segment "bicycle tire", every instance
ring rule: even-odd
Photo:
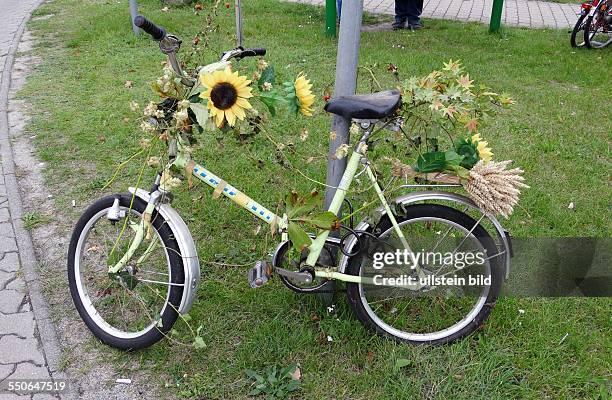
[[[578,47],[582,47],[585,45],[584,38],[584,33],[582,36],[582,42],[577,44],[576,39],[578,33],[584,29],[584,21],[587,16],[587,14],[581,14],[574,27],[571,33],[570,39],[570,43],[572,47],[576,48]]]
[[[467,322],[462,328],[443,337],[427,340],[425,335],[423,338],[399,336],[386,326],[371,316],[372,308],[364,306],[364,298],[361,294],[361,283],[347,283],[347,292],[350,306],[357,317],[366,327],[382,335],[403,343],[438,345],[452,342],[471,334],[481,326],[491,313],[499,294],[503,280],[503,269],[498,257],[493,257],[490,263],[491,283],[486,298],[474,318]],[[488,254],[497,254],[497,248],[494,241],[484,228],[468,215],[453,208],[441,205],[425,204],[419,204],[406,207],[406,213],[401,216],[396,216],[397,221],[400,225],[413,219],[427,217],[433,217],[450,221],[470,230],[486,250]],[[348,274],[360,277],[362,264],[359,255],[349,258]],[[373,231],[379,232],[391,229],[391,222],[388,217],[384,216]]]
[[[83,246],[95,222],[105,217],[105,213],[113,204],[116,198],[120,200],[120,207],[128,210],[132,201],[132,194],[123,194],[107,196],[98,200],[86,209],[75,226],[69,247],[67,272],[71,296],[78,312],[83,321],[96,338],[107,345],[124,350],[132,350],[146,348],[161,340],[174,324],[178,317],[178,310],[183,294],[183,286],[168,285],[168,294],[166,298],[166,302],[161,310],[158,323],[145,328],[141,334],[122,333],[104,320],[100,321],[101,315],[96,315],[96,310],[83,284],[79,285],[80,277],[80,260]],[[184,284],[184,272],[182,258],[178,244],[170,228],[161,215],[154,211],[151,220],[152,225],[162,242],[169,260],[170,282],[178,284]],[[142,214],[147,204],[136,196],[131,207],[133,211]]]

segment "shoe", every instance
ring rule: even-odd
[[[419,30],[423,28],[423,24],[419,22],[412,24],[408,24],[408,29],[413,30]]]
[[[392,30],[397,30],[406,29],[406,21],[404,20],[402,21],[395,21],[392,25]]]

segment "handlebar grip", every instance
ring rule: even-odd
[[[255,56],[262,56],[266,55],[266,49],[264,48],[253,48],[249,49],[245,49],[248,51],[252,51],[253,52]]]
[[[154,40],[159,41],[163,39],[166,35],[165,30],[161,27],[159,27],[152,22],[148,20],[142,15],[139,15],[134,18],[134,24],[150,35],[151,35]]]

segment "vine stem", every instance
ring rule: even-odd
[[[109,257],[112,257],[117,246],[124,233],[128,223],[128,218],[125,218],[122,228],[109,254]],[[141,170],[140,170],[136,184],[136,188],[138,188],[140,184],[145,168],[147,164],[145,160],[142,164]],[[133,192],[130,203],[129,210],[132,210],[134,201],[136,196],[136,191]],[[147,160],[151,152],[152,144],[148,149],[147,156]],[[140,153],[145,150],[143,148]]]
[[[145,149],[144,148],[139,151],[131,156],[126,160],[122,162],[117,166],[113,175],[110,179],[104,186],[101,190],[104,190],[108,188],[114,181],[119,173],[129,162],[142,153]]]

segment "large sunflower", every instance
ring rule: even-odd
[[[210,115],[215,118],[217,127],[221,127],[225,119],[230,126],[234,126],[237,118],[242,121],[245,117],[245,109],[253,108],[247,99],[252,97],[250,85],[251,81],[247,80],[245,76],[239,76],[237,72],[232,73],[229,66],[222,70],[215,71],[201,76],[201,84],[206,87],[206,91],[200,93],[200,97],[207,100],[207,106],[210,111]]]
[[[314,102],[315,97],[312,93],[311,89],[312,85],[305,75],[300,74],[296,79],[294,83],[296,96],[299,102],[299,110],[303,115],[308,116],[312,116],[312,111],[311,107]]]

